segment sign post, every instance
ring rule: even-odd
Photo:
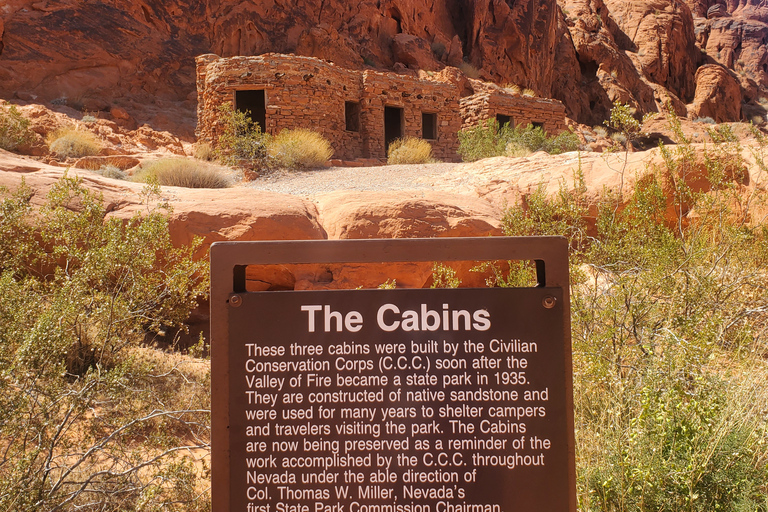
[[[518,512],[576,511],[567,244],[563,237],[500,238],[474,238],[216,243],[211,250],[212,386],[212,487],[214,512]],[[245,292],[245,266],[257,264],[424,261],[454,260],[536,260],[537,288],[423,289]]]

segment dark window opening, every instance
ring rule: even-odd
[[[534,128],[539,128],[543,130],[544,128],[544,123],[540,122],[533,122],[531,123]]]
[[[360,104],[356,102],[345,102],[345,128],[347,131],[360,132]]]
[[[433,140],[437,139],[437,113],[422,113],[422,138],[425,139]]]
[[[768,64],[763,64],[762,67],[764,72],[768,72]]]
[[[391,142],[399,138],[402,138],[403,132],[403,109],[396,107],[385,107],[384,111],[385,137],[385,151],[387,151]]]
[[[247,114],[254,123],[258,123],[261,130],[265,132],[266,120],[266,103],[264,90],[237,90],[235,93],[235,106],[236,110]]]
[[[511,116],[502,114],[497,114],[496,116],[496,120],[500,128],[504,127],[506,125],[510,126],[508,127],[513,127]]]

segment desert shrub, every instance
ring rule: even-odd
[[[521,93],[521,89],[519,85],[515,84],[507,84],[503,86],[503,89],[507,92],[514,95],[520,95]]]
[[[195,146],[193,156],[197,159],[205,161],[211,161],[215,159],[215,152],[212,146],[207,142],[198,142]]]
[[[434,262],[432,268],[432,281],[431,288],[457,288],[461,286],[461,281],[457,276],[456,270],[447,264],[440,262]]]
[[[46,139],[51,152],[62,158],[67,158],[71,157],[76,158],[95,155],[101,151],[101,144],[96,135],[89,131],[77,129],[76,127],[70,126],[55,131],[48,135]]]
[[[294,130],[283,130],[271,140],[268,146],[268,154],[278,166],[290,169],[303,168],[315,168],[323,166],[330,158],[333,152],[330,142],[317,132],[305,129],[296,129]]]
[[[0,107],[0,148],[5,150],[12,151],[32,141],[34,136],[29,127],[29,120],[23,117],[14,104],[7,109],[4,107]]]
[[[624,146],[627,144],[628,140],[627,136],[623,133],[619,132],[615,132],[610,135],[610,139],[617,144]]]
[[[694,120],[694,122],[708,124],[716,124],[714,119],[710,117],[699,117]]]
[[[594,126],[593,129],[594,133],[599,137],[604,138],[608,137],[608,133],[607,129],[603,126]]]
[[[760,223],[750,222],[749,211],[768,202],[765,191],[745,193],[725,170],[741,168],[741,148],[736,140],[720,132],[720,141],[699,156],[683,137],[678,147],[660,147],[663,163],[648,169],[629,198],[607,193],[588,210],[584,188],[579,179],[550,198],[542,187],[505,212],[503,223],[505,235],[567,235],[571,246],[571,294],[577,452],[578,496],[581,510],[650,511],[667,510],[706,511],[766,511],[768,484],[768,369],[764,359],[768,329],[768,276],[763,269],[768,258],[768,231]],[[494,285],[531,286],[533,269],[521,263],[496,278]],[[689,175],[703,159],[711,190],[699,193],[687,186]],[[584,219],[595,219],[589,229]],[[672,132],[679,132],[672,117]]]
[[[434,162],[432,154],[432,147],[429,142],[422,139],[411,137],[405,137],[391,142],[388,149],[388,164],[422,164]]]
[[[88,124],[97,122],[98,119],[94,115],[88,114],[84,115],[83,114],[81,121],[84,123]]]
[[[460,69],[464,75],[470,78],[476,79],[480,78],[480,72],[475,66],[465,61],[460,64],[458,69]]]
[[[165,158],[146,163],[134,178],[138,181],[156,183],[160,185],[184,187],[189,188],[225,188],[232,185],[232,179],[227,170],[219,166],[187,158]]]
[[[534,152],[543,149],[547,138],[546,132],[540,127],[535,127],[529,124],[525,127],[518,126],[508,132],[508,139],[505,150],[508,155],[514,151],[521,151]]]
[[[635,116],[635,109],[626,104],[622,104],[618,99],[614,103],[610,113],[610,119],[603,122],[605,125],[614,130],[611,137],[614,141],[625,146],[628,151],[633,142],[642,134],[642,123]],[[672,110],[671,105],[668,105],[669,110]]]
[[[536,96],[536,92],[529,88],[525,88],[522,92],[522,96],[526,97],[535,98]]]
[[[576,134],[568,130],[562,132],[556,136],[551,137],[540,127],[535,127],[529,124],[525,127],[516,127],[510,134],[509,140],[506,147],[506,152],[507,156],[523,156],[524,154],[542,150],[552,154],[558,154],[569,151],[574,151],[578,149],[580,144],[580,140]]]
[[[558,154],[578,150],[581,143],[577,134],[569,130],[565,130],[553,137],[549,137],[545,142],[542,149],[551,154]]]
[[[440,59],[444,56],[446,52],[446,48],[444,44],[438,41],[433,41],[431,44],[431,50],[436,57]]]
[[[149,334],[179,329],[207,288],[207,265],[190,257],[197,247],[175,248],[171,242],[166,216],[152,206],[153,190],[146,190],[147,211],[130,219],[106,218],[106,209],[99,197],[83,188],[78,180],[65,177],[51,188],[44,206],[34,212],[29,202],[31,190],[22,186],[16,193],[0,192],[0,382],[0,444],[0,509],[27,512],[43,510],[152,510],[193,511],[207,508],[207,497],[199,483],[202,474],[182,454],[208,447],[209,398],[207,376],[190,358],[162,353],[144,345]]]
[[[128,177],[127,173],[118,167],[114,165],[109,164],[101,167],[95,171],[99,174],[105,177],[115,179],[124,180]]]
[[[507,125],[500,127],[495,119],[490,119],[475,127],[459,132],[459,147],[458,152],[465,161],[470,161],[497,156],[524,156],[533,152],[541,150],[554,154],[577,150],[581,144],[577,135],[570,131],[565,131],[551,138],[541,127],[530,125],[511,128]]]
[[[258,124],[253,122],[248,114],[235,110],[231,103],[224,103],[219,108],[219,115],[224,128],[216,143],[215,156],[226,165],[237,165],[244,164],[260,169],[270,167],[271,163],[268,153],[268,147],[270,140],[270,136],[262,131]]]
[[[507,146],[512,129],[507,125],[500,127],[498,123],[495,119],[489,119],[474,127],[464,130],[458,131],[459,145],[458,152],[464,161],[475,161],[480,159],[503,155]]]

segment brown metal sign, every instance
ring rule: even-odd
[[[559,237],[227,243],[212,246],[213,511],[296,512],[467,512],[576,511],[567,252],[566,241]],[[244,267],[248,264],[476,260],[524,259],[537,261],[539,288],[436,289],[244,292]]]

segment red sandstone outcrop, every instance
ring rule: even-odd
[[[116,165],[121,168],[129,168],[139,162],[134,157],[124,161],[117,157],[110,158],[105,155],[127,155],[140,153],[144,154],[155,151],[177,155],[185,155],[185,150],[180,139],[168,132],[157,131],[145,125],[137,128],[129,129],[120,124],[121,117],[117,117],[113,114],[107,118],[86,117],[81,113],[67,107],[57,106],[57,111],[35,104],[17,106],[19,113],[30,121],[30,129],[35,133],[35,140],[18,150],[23,154],[44,157],[50,156],[46,142],[46,137],[62,128],[73,127],[79,130],[88,131],[94,134],[102,147],[100,160],[96,157],[91,157],[88,169],[97,163]],[[118,109],[117,116],[121,116],[124,110]],[[74,163],[74,159],[63,163]],[[136,161],[131,165],[127,164]]]
[[[697,70],[695,75],[696,91],[692,104],[687,107],[692,118],[711,118],[718,123],[741,118],[741,90],[738,80],[726,69],[717,65],[705,65]]]
[[[318,205],[323,225],[332,239],[393,238],[451,236],[484,236],[501,234],[500,210],[483,201],[470,197],[446,193],[398,192],[335,192],[318,197]]]
[[[318,196],[313,200],[243,187],[209,190],[163,187],[160,200],[171,205],[170,222],[171,235],[175,244],[189,244],[194,237],[202,237],[203,247],[197,255],[202,258],[211,243],[224,240],[337,239],[385,237],[483,236],[500,234],[502,210],[508,205],[519,203],[541,188],[550,196],[582,185],[575,173],[580,169],[587,202],[595,206],[607,189],[628,198],[638,180],[654,169],[662,179],[662,188],[666,191],[670,220],[675,216],[672,185],[666,186],[663,160],[658,150],[627,154],[570,153],[553,156],[539,152],[524,158],[496,158],[460,165],[445,173],[431,192],[336,192]],[[248,289],[303,289],[359,286],[374,287],[392,278],[405,286],[429,286],[431,263],[415,263],[406,265],[289,265],[247,270]],[[65,170],[0,150],[0,186],[15,190],[23,180],[32,191],[30,202],[35,206],[41,206],[49,189],[63,174]],[[141,184],[109,179],[90,172],[70,168],[69,175],[80,175],[85,186],[103,196],[109,217],[128,218],[147,209]],[[740,169],[726,166],[724,170],[738,192],[749,193],[751,187],[765,187],[767,178],[758,169],[751,148],[745,146],[742,155],[747,167]],[[709,191],[702,155],[687,168],[686,183],[695,191]],[[470,271],[471,262],[455,265],[465,283],[481,283],[484,276]]]
[[[80,111],[111,113],[111,120],[126,130],[147,123],[156,130],[168,130],[191,141],[195,120],[194,56],[207,53],[250,56],[269,52],[296,53],[330,59],[345,67],[403,68],[408,66],[431,70],[468,61],[484,76],[501,84],[512,83],[564,101],[572,118],[591,124],[601,123],[614,99],[630,103],[641,112],[654,111],[667,99],[673,99],[677,108],[693,100],[695,70],[704,63],[719,63],[740,73],[743,99],[753,103],[768,87],[766,27],[768,8],[762,0],[644,0],[637,2],[607,0],[524,0],[512,3],[501,0],[363,0],[353,3],[325,0],[222,2],[215,0],[181,3],[174,1],[112,2],[9,0],[0,12],[0,97],[63,104]],[[694,41],[707,55],[698,53]]]
[[[696,19],[696,38],[697,44],[704,52],[708,61],[720,64],[741,74],[764,88],[768,88],[768,26],[765,22],[729,16],[722,18]],[[746,100],[753,100],[754,96]]]
[[[663,86],[677,97],[685,99],[692,97],[694,90],[693,76],[698,56],[694,43],[693,18],[687,5],[680,0],[647,0],[643,2],[629,2],[618,0],[606,0],[606,6],[610,12],[609,29],[613,34],[616,41],[622,49],[634,53],[635,60],[634,64],[641,76],[656,84]]]

